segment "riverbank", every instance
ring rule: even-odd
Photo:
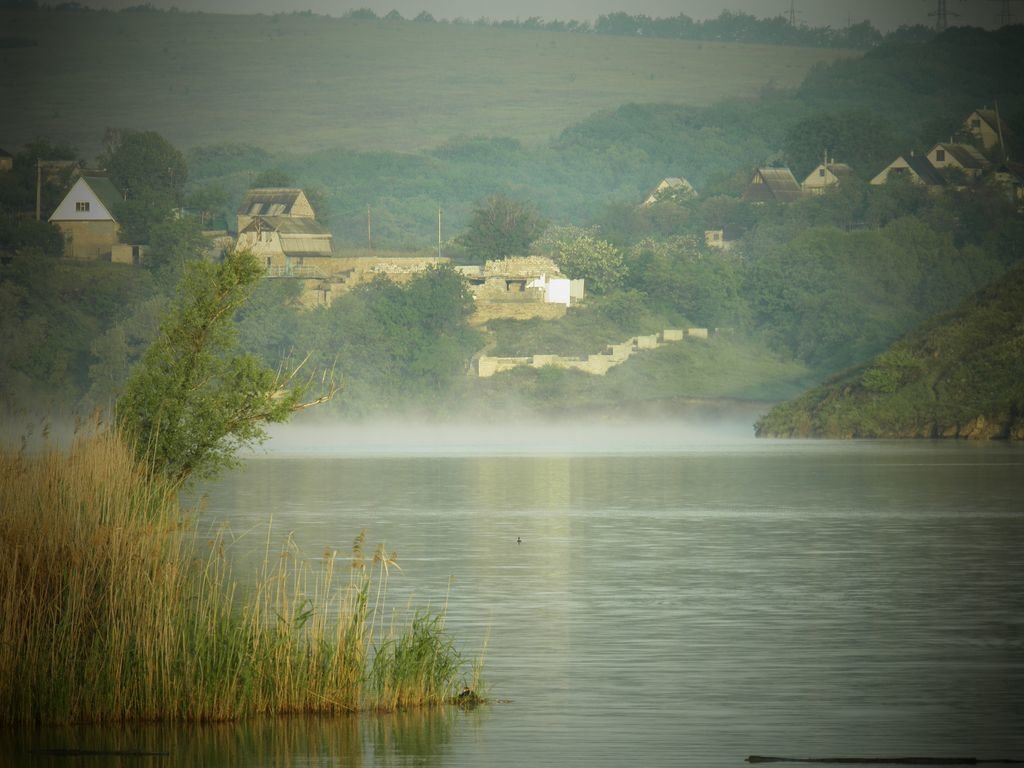
[[[337,567],[348,559],[328,549],[314,566],[289,539],[279,551],[268,538],[256,586],[242,595],[233,578],[227,535],[199,541],[189,512],[181,509],[174,486],[151,475],[113,433],[102,431],[90,436],[77,435],[68,451],[0,451],[0,547],[7,554],[0,566],[0,725],[143,721],[219,721],[264,714],[384,711],[452,702],[460,690],[478,687],[479,664],[467,665],[444,626],[444,611],[395,615],[387,605],[387,580],[395,558],[381,547],[364,554],[365,534],[356,536],[347,575]]]

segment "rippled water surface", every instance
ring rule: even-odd
[[[117,742],[166,750],[158,765],[742,766],[748,754],[803,756],[949,755],[1024,759],[1024,451],[1005,445],[915,442],[767,442],[664,425],[650,431],[537,432],[515,441],[464,433],[281,433],[260,456],[207,490],[206,524],[226,522],[237,538],[233,551],[241,574],[262,555],[268,534],[277,542],[290,531],[312,559],[329,546],[346,553],[359,530],[397,552],[401,573],[391,575],[390,602],[448,605],[448,626],[466,653],[475,654],[487,639],[485,677],[494,703],[471,712],[449,711],[341,720],[299,720],[183,730],[132,729]]]

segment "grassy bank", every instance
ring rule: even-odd
[[[4,449],[0,456],[0,601],[0,724],[225,720],[260,714],[388,710],[447,702],[463,687],[476,688],[477,666],[470,671],[444,628],[444,613],[418,613],[408,623],[396,622],[385,606],[387,577],[394,561],[379,547],[372,558],[364,557],[362,535],[355,542],[348,578],[336,571],[337,552],[324,552],[323,567],[314,572],[289,542],[278,557],[268,542],[263,570],[251,595],[239,596],[221,540],[200,543],[183,517],[173,488],[152,478],[113,435],[78,438],[69,451],[29,455]]]

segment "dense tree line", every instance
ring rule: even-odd
[[[439,19],[424,10],[407,20],[395,9],[381,16],[369,8],[363,7],[346,11],[341,18],[346,21],[365,22],[381,21],[390,22],[410,21],[422,24],[449,24],[592,34],[799,46],[857,49],[869,49],[887,37],[920,39],[933,33],[924,27],[902,28],[886,37],[868,21],[850,24],[843,28],[820,27],[791,23],[782,14],[761,19],[751,14],[726,10],[716,18],[699,21],[681,13],[673,17],[651,17],[643,14],[633,15],[623,11],[600,15],[593,24],[587,21],[553,19],[531,16],[524,19],[493,19],[488,17]],[[53,10],[67,12],[87,12],[95,10],[75,1],[41,5],[35,0],[3,0],[0,7],[19,10]],[[161,9],[148,2],[120,9],[120,13],[180,13],[178,8]],[[294,11],[292,15],[312,15],[311,11]]]

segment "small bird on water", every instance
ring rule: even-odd
[[[517,544],[521,544],[522,542],[522,541],[521,537],[517,537]]]

